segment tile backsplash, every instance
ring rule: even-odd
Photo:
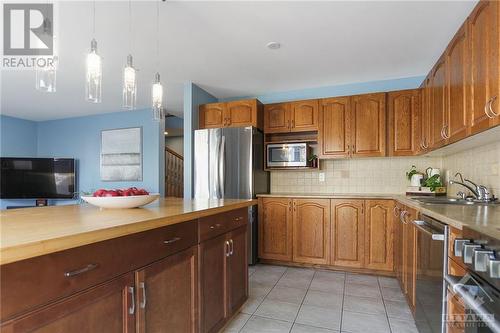
[[[496,196],[500,196],[500,142],[497,142],[444,157],[431,157],[421,156],[415,157],[371,158],[326,160],[321,161],[321,171],[271,171],[271,193],[295,193],[299,194],[316,193],[404,193],[409,182],[406,178],[405,173],[412,165],[416,165],[417,169],[422,171],[430,166],[441,169],[441,173],[446,181],[458,171],[462,172],[465,177],[488,187]],[[454,184],[448,191],[449,195],[454,196],[459,189]],[[320,181],[320,173],[324,173],[324,181]]]

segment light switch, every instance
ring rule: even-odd
[[[319,182],[324,182],[325,180],[325,173],[321,172],[319,174]]]

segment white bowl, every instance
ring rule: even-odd
[[[104,197],[84,196],[80,197],[85,201],[95,206],[102,208],[120,209],[121,208],[136,208],[150,203],[154,201],[159,198],[159,194],[155,193],[155,194],[144,195],[128,196]]]

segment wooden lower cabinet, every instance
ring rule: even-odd
[[[293,216],[292,211],[292,199],[288,198],[259,198],[259,222],[258,226],[259,248],[259,257],[262,259],[292,261],[292,231],[293,227],[292,220]]]
[[[409,305],[412,311],[415,311],[416,299],[416,274],[417,238],[416,229],[412,222],[417,218],[417,211],[413,209],[400,205],[400,212],[398,231],[397,238],[398,236],[397,247],[395,252],[398,257],[397,262],[396,274]]]
[[[391,200],[366,200],[365,229],[364,233],[365,237],[365,262],[364,267],[371,269],[389,271],[393,271],[394,267],[393,252],[393,218],[394,202]]]
[[[231,314],[235,313],[248,298],[248,277],[247,232],[247,226],[243,226],[231,232],[228,236],[230,247],[230,256],[228,257],[227,270],[227,282],[229,287],[228,290],[228,303],[229,313]]]
[[[454,294],[452,290],[448,289],[447,292],[447,333],[465,333],[465,324],[466,312],[465,307],[462,301],[458,296]]]
[[[137,332],[198,332],[197,310],[198,302],[198,252],[197,247],[192,247],[179,253],[175,254],[136,272],[136,287],[137,311],[136,322]]]
[[[340,266],[361,268],[364,264],[364,200],[355,200],[333,199],[331,202],[331,233],[332,237],[331,242],[331,257],[330,264],[336,266]]]
[[[129,273],[108,282],[66,298],[2,324],[0,330],[4,333],[27,332],[51,333],[56,332],[98,332],[123,333],[134,332],[134,327],[136,306],[134,302],[134,273]]]

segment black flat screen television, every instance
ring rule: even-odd
[[[12,158],[0,157],[1,170],[0,179],[0,199],[70,199],[75,198],[76,187],[75,176],[76,178],[75,165],[75,160],[66,158]]]

